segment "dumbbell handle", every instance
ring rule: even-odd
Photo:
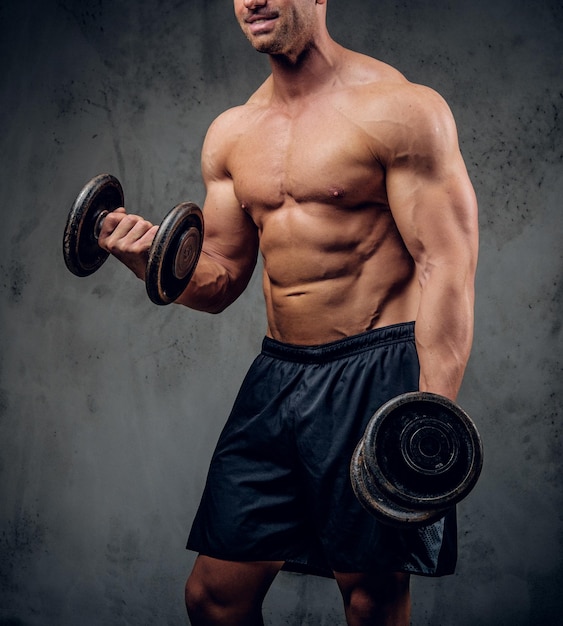
[[[110,212],[110,211],[106,210],[102,210],[97,217],[94,226],[94,238],[98,241],[105,219]]]

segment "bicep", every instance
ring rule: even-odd
[[[388,194],[390,206],[399,230],[407,248],[417,265],[422,266],[433,263],[464,260],[473,261],[476,255],[477,245],[477,206],[472,187],[466,175],[452,173],[445,178],[435,179],[420,177],[413,173],[402,172],[393,174]]]
[[[453,119],[443,113],[422,136],[418,141],[414,140],[411,150],[406,150],[388,165],[386,175],[387,194],[391,210],[405,244],[418,267],[424,270],[437,264],[467,265],[469,270],[474,270],[478,247],[477,205],[475,194],[459,149]]]
[[[227,272],[231,285],[240,285],[238,291],[242,291],[248,282],[255,266],[258,252],[258,239],[257,228],[236,198],[232,179],[222,164],[222,154],[227,149],[220,144],[217,148],[216,133],[211,132],[206,140],[202,154],[202,170],[206,191],[206,198],[203,206],[204,224],[204,238],[202,254],[211,261],[219,264]]]
[[[226,265],[231,272],[241,272],[250,265],[252,269],[256,261],[258,246],[257,230],[253,222],[235,199],[231,178],[219,179],[207,185],[207,194],[203,209],[205,228],[205,234],[203,248],[204,253]]]

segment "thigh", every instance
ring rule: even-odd
[[[186,585],[187,592],[196,595],[201,600],[224,606],[241,605],[251,607],[261,603],[275,577],[283,565],[283,561],[263,561],[243,562],[227,561],[203,555],[198,555],[192,571]]]
[[[305,499],[297,472],[298,461],[292,427],[290,398],[299,375],[292,363],[275,363],[272,359],[258,358],[245,379],[228,420],[221,434],[211,462],[203,495],[188,541],[188,548],[202,554],[231,562],[270,561],[283,561],[293,558],[302,548],[301,529],[303,525],[303,503]]]

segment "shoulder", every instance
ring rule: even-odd
[[[269,90],[269,80],[266,81],[245,103],[233,107],[226,110],[213,120],[208,129],[206,135],[203,148],[204,151],[228,150],[239,137],[243,136],[248,126],[254,122],[266,105],[267,98],[267,94]]]
[[[342,60],[349,85],[370,96],[382,104],[387,102],[389,106],[420,104],[432,107],[439,107],[446,104],[443,98],[435,91],[429,87],[409,81],[399,70],[384,62],[362,54],[345,50]]]
[[[392,88],[386,93],[384,103],[384,119],[386,123],[384,136],[400,157],[401,151],[423,154],[427,152],[436,153],[441,150],[457,147],[457,131],[453,115],[448,105],[442,96],[431,88],[411,83],[407,83],[399,88]]]
[[[432,88],[411,82],[400,73],[384,63],[365,61],[365,77],[355,82],[349,92],[350,102],[360,118],[360,123],[374,143],[374,151],[384,159],[394,158],[406,152],[435,153],[441,146],[457,147],[457,130],[451,110],[444,98]]]
[[[452,131],[455,127],[452,113],[444,98],[432,88],[411,82],[400,72],[388,64],[358,53],[346,50],[342,57],[344,68],[344,89],[335,101],[354,115],[361,124],[377,130],[377,134],[391,132],[421,136],[439,129]]]
[[[255,91],[245,103],[228,109],[223,112],[213,121],[208,130],[208,135],[223,134],[227,137],[234,135],[241,134],[240,125],[250,122],[266,105],[271,88],[271,78],[269,78]]]
[[[402,120],[406,123],[442,118],[451,119],[451,112],[444,98],[437,92],[431,88],[423,85],[411,82],[399,71],[387,64],[363,55],[355,55],[356,59],[355,70],[353,77],[354,93],[358,98],[363,107],[375,117],[387,118],[394,121]]]
[[[371,96],[378,101],[379,109],[384,118],[394,122],[412,132],[422,133],[444,127],[450,127],[453,122],[453,116],[445,99],[435,90],[426,86],[405,81],[401,84],[395,84],[381,85]]]
[[[265,97],[263,88],[261,88],[245,103],[228,109],[223,112],[212,122],[207,131],[202,150],[202,166],[204,175],[221,175],[227,171],[226,163],[233,148],[239,139],[244,136],[251,124],[253,124],[263,110]]]
[[[233,107],[223,112],[216,118],[212,122],[207,131],[204,146],[204,148],[215,147],[225,144],[235,138],[243,132],[242,125],[246,125],[252,113],[251,108],[248,104]]]

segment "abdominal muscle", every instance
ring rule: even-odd
[[[262,219],[261,248],[264,261],[263,285],[268,321],[268,336],[281,342],[299,345],[319,345],[388,325],[414,320],[418,306],[419,290],[413,262],[397,231],[390,213],[375,206],[356,211],[316,206],[310,207],[291,206],[277,209]]]

